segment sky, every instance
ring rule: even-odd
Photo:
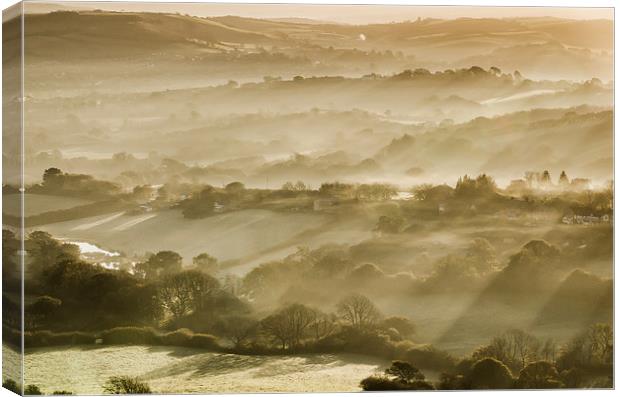
[[[306,18],[324,21],[355,24],[405,21],[420,18],[435,18],[450,19],[462,17],[472,17],[476,18],[537,17],[547,16],[574,19],[613,19],[613,8],[533,7],[475,7],[453,6],[421,6],[317,5],[282,4],[229,4],[179,3],[136,3],[114,2],[91,2],[87,3],[73,2],[69,3],[55,2],[51,4],[27,3],[27,12],[48,12],[54,9],[97,9],[119,11],[139,11],[179,13],[205,17],[232,15],[257,18]]]

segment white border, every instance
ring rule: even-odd
[[[544,6],[555,7],[615,7],[615,2],[610,0],[522,0],[518,1],[484,0],[457,1],[459,0],[425,1],[410,0],[402,1],[378,0],[373,1],[363,0],[320,0],[308,1],[298,0],[280,1],[240,0],[218,0],[211,3],[246,3],[250,4],[271,3],[294,4],[366,4],[389,5],[423,5],[438,6],[443,5],[466,6],[527,6],[540,7]],[[493,395],[530,396],[534,395],[559,396],[606,395],[615,394],[615,391],[601,390],[552,390],[548,391],[469,391],[447,392],[415,392],[427,395],[448,395],[454,393],[467,393],[472,396],[479,395]],[[352,393],[310,393],[315,396],[334,397],[347,397]],[[614,271],[618,260],[618,252],[615,248],[620,241],[620,237],[614,232]],[[132,2],[193,3],[193,1],[139,0],[132,0]],[[614,367],[614,377],[616,383],[619,378],[618,354],[615,354]],[[1,9],[4,9],[19,2],[15,0],[0,0]],[[614,76],[617,75],[618,61],[618,53],[614,52]],[[394,397],[395,393],[377,392],[373,396]],[[14,394],[4,389],[0,389],[0,397],[14,396]],[[614,309],[618,308],[618,297],[614,286]],[[616,316],[614,316],[615,343],[617,347],[617,326]],[[617,176],[620,166],[618,162],[614,162],[614,172]],[[256,397],[264,396],[267,394],[245,394],[241,396]],[[618,42],[619,32],[614,30],[614,44]],[[618,141],[614,139],[614,160],[618,147]],[[52,3],[60,1],[48,0],[50,1],[37,1],[44,3]],[[616,120],[614,116],[614,131],[616,131]],[[618,192],[614,191],[614,201]],[[2,83],[0,79],[0,92]],[[283,393],[282,395],[293,395]]]

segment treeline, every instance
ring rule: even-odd
[[[205,254],[194,257],[195,269],[184,270],[181,256],[170,251],[158,252],[136,266],[136,272],[114,271],[80,260],[79,251],[75,245],[58,242],[45,232],[31,232],[25,245],[30,260],[26,282],[26,294],[32,298],[25,308],[25,344],[29,347],[63,344],[93,343],[98,338],[104,343],[167,344],[217,349],[225,348],[232,352],[250,354],[278,354],[294,352],[343,352],[371,354],[388,358],[426,356],[429,362],[436,361],[439,367],[450,360],[448,355],[429,347],[422,347],[410,341],[416,329],[411,320],[403,317],[385,317],[368,297],[358,294],[350,294],[334,299],[335,312],[329,313],[302,303],[284,304],[265,317],[258,317],[250,306],[228,291],[228,287],[206,272],[213,268],[215,259]],[[9,319],[19,317],[19,307],[5,294],[5,339],[16,344],[20,335],[11,329]],[[7,248],[13,247],[15,256],[19,245],[12,232],[4,231],[3,242]],[[253,280],[244,288],[253,288]]]
[[[521,330],[512,330],[494,338],[490,343],[477,349],[470,356],[460,359],[448,372],[442,372],[439,380],[435,382],[428,381],[423,373],[408,361],[394,361],[384,374],[371,376],[362,380],[360,384],[363,390],[372,391],[395,390],[433,390],[510,389],[604,388],[611,388],[613,384],[613,334],[610,324],[594,324],[560,348],[550,339],[543,341]]]
[[[42,183],[27,187],[26,192],[37,194],[63,195],[75,197],[79,197],[101,199],[109,198],[121,192],[120,186],[112,182],[97,180],[92,175],[66,173],[59,169],[53,167],[45,170],[42,179]]]
[[[279,189],[248,189],[240,182],[232,182],[221,188],[208,185],[199,191],[192,193],[190,197],[179,202],[178,207],[182,209],[184,217],[191,219],[207,217],[216,213],[252,208],[267,208],[277,210],[312,210],[314,206],[314,200],[321,199],[334,200],[329,203],[336,205],[338,200],[350,202],[354,200],[359,201],[387,201],[397,194],[396,188],[388,184],[350,184],[337,182],[329,183],[324,183],[317,189],[312,189],[300,180],[295,183],[287,182]]]

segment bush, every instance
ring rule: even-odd
[[[207,334],[194,334],[189,341],[189,347],[193,347],[197,348],[215,350],[220,350],[220,346],[217,342],[217,338],[211,335]]]
[[[102,332],[101,337],[104,344],[132,344],[155,345],[160,342],[159,336],[153,328],[147,327],[118,327]]]
[[[2,387],[17,394],[21,395],[21,389],[19,385],[13,380],[11,379],[7,379],[2,383]]]
[[[113,376],[115,377],[110,377],[106,383],[103,387],[105,393],[112,394],[150,394],[151,392],[150,386],[147,383],[139,381],[138,378],[133,378],[126,376]]]
[[[41,395],[43,394],[39,387],[35,385],[27,385],[24,390],[24,395]]]
[[[555,389],[560,388],[563,386],[558,373],[555,367],[552,363],[544,361],[538,361],[529,364],[521,370],[517,382],[517,387],[524,389]]]
[[[161,344],[165,345],[197,348],[213,350],[219,350],[220,346],[217,342],[217,338],[209,334],[204,334],[200,333],[194,334],[191,330],[184,328],[164,334],[160,338]]]
[[[405,360],[414,363],[421,368],[437,371],[445,371],[447,372],[453,370],[455,366],[455,359],[448,353],[442,350],[437,349],[432,346],[420,347],[412,348],[406,351],[403,358]]]
[[[364,391],[384,391],[403,390],[401,383],[395,380],[390,379],[384,376],[371,376],[364,379],[360,382],[360,385]]]
[[[371,329],[362,329],[348,326],[343,328],[337,333],[329,336],[317,342],[314,347],[317,352],[324,352],[329,353],[338,352],[342,352],[371,355],[381,357],[390,358],[394,358],[397,352],[396,345],[390,341],[389,337]]]
[[[511,371],[505,364],[498,360],[493,358],[485,358],[478,361],[473,365],[470,377],[471,387],[474,389],[508,389],[512,387],[514,382]]]
[[[44,330],[42,331],[28,332],[24,333],[24,342],[26,347],[41,347],[52,346],[69,345],[92,344],[95,342],[95,336],[92,334],[84,332],[67,332],[55,333],[51,331]]]
[[[364,379],[360,382],[360,385],[364,391],[383,391],[406,390],[435,390],[434,386],[429,382],[425,380],[418,380],[406,383],[401,382],[397,380],[391,379],[385,376],[371,376]]]
[[[193,332],[191,330],[184,328],[164,334],[160,337],[162,345],[179,346],[190,346],[190,341],[193,336]]]

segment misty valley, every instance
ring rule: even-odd
[[[52,11],[33,4],[25,7],[24,98],[2,96],[5,106],[24,104],[24,158],[8,150],[20,140],[18,125],[5,125],[3,192],[3,330],[3,386],[19,391],[20,344],[24,341],[24,393],[28,394],[188,393],[591,388],[613,388],[613,68],[612,19],[570,19],[555,17],[427,18],[364,24],[348,24],[300,18],[255,18],[231,11],[231,15],[209,17],[163,12],[138,12],[62,7]],[[8,20],[3,46],[19,45]]]

